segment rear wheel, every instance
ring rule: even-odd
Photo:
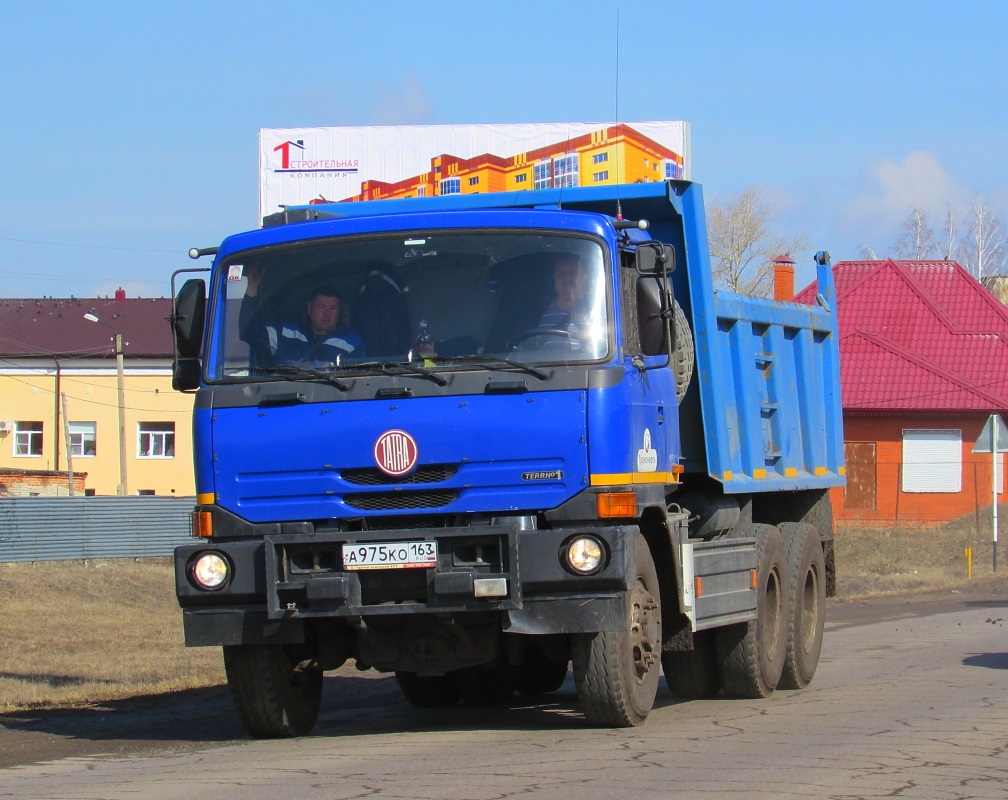
[[[780,526],[786,542],[792,589],[787,631],[785,663],[779,687],[786,689],[799,689],[807,687],[815,675],[822,647],[825,611],[826,585],[824,552],[816,529],[808,525],[785,523]]]
[[[717,641],[723,690],[727,696],[737,698],[760,698],[770,695],[779,683],[784,666],[786,651],[787,615],[789,608],[789,569],[783,541],[778,528],[768,525],[753,525],[751,531],[757,540],[757,618],[749,622],[727,626],[718,630]]]
[[[626,727],[639,725],[646,719],[654,703],[660,672],[661,630],[661,600],[656,569],[646,540],[638,533],[636,543],[636,575],[631,590],[630,607],[625,630],[572,636],[573,662],[578,696],[587,721],[598,726]]]
[[[223,647],[224,662],[229,688],[235,705],[244,726],[250,735],[259,738],[275,738],[301,736],[310,732],[316,722],[320,706],[323,674],[319,669],[299,668],[281,645],[235,645]]]
[[[501,664],[492,664],[467,667],[452,673],[451,678],[463,701],[470,705],[482,706],[493,705],[504,705],[509,702],[515,690],[513,678],[508,669]]]
[[[419,708],[426,708],[449,707],[458,703],[461,695],[449,675],[433,676],[421,676],[416,673],[397,671],[395,675],[397,682],[404,697],[410,705]]]
[[[525,661],[515,669],[514,680],[517,691],[525,695],[538,695],[550,693],[559,689],[565,681],[569,668],[569,661],[550,658],[536,648],[527,652]]]
[[[693,633],[694,650],[690,651],[670,651],[662,653],[662,666],[668,688],[673,694],[682,699],[704,699],[714,697],[722,687],[716,651],[716,631],[706,630]]]

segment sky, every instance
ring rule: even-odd
[[[812,252],[826,248],[835,260],[860,258],[865,244],[880,252],[897,240],[909,209],[920,206],[939,224],[950,205],[963,213],[978,195],[1008,220],[1008,3],[998,0],[920,0],[732,2],[515,0],[498,4],[429,0],[279,4],[245,0],[5,3],[0,21],[0,297],[106,297],[122,286],[130,296],[169,296],[171,272],[191,266],[188,248],[216,246],[227,234],[258,227],[258,134],[259,128],[362,125],[688,120],[692,130],[692,179],[702,184],[708,202],[729,202],[752,185],[776,207],[775,230],[785,237],[804,234],[810,250],[797,254],[799,286],[813,277]]]

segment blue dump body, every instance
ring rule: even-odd
[[[679,696],[764,697],[780,685],[807,686],[818,662],[826,595],[835,586],[829,489],[844,483],[835,296],[829,263],[819,266],[816,306],[738,296],[713,285],[701,186],[674,182],[316,205],[286,210],[257,230],[230,236],[217,249],[209,280],[189,279],[175,300],[176,388],[196,392],[193,425],[197,505],[193,518],[194,543],[175,550],[176,586],[188,646],[221,645],[234,700],[248,730],[256,736],[292,736],[310,731],[318,711],[322,673],[354,657],[359,667],[394,673],[408,701],[419,706],[499,702],[515,691],[552,692],[573,662],[579,700],[590,722],[619,726],[640,724],[652,706],[660,669]]]

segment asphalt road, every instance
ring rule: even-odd
[[[0,715],[0,798],[213,798],[426,798],[470,800],[517,797],[553,799],[654,797],[717,798],[1008,798],[1008,586],[987,586],[970,593],[832,605],[829,614],[823,656],[815,682],[803,692],[778,692],[767,700],[677,702],[661,686],[658,703],[644,727],[610,731],[583,727],[571,679],[546,702],[518,702],[509,709],[412,710],[401,698],[394,680],[346,668],[327,680],[322,714],[314,735],[301,740],[253,741],[245,738],[223,689],[134,700],[74,711]]]

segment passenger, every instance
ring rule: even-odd
[[[580,258],[573,254],[561,254],[556,260],[553,267],[554,299],[541,316],[538,327],[546,329],[566,331],[576,333],[586,322],[590,309],[585,306],[588,292],[586,269]]]
[[[305,362],[315,366],[338,363],[340,359],[350,356],[359,357],[363,355],[363,344],[360,335],[348,326],[340,322],[341,300],[338,290],[328,285],[319,285],[312,291],[305,308],[304,318],[296,322],[287,322],[278,327],[266,322],[262,297],[259,291],[263,276],[262,268],[251,267],[246,270],[247,284],[239,315],[240,338],[250,345],[252,366],[297,364]]]

